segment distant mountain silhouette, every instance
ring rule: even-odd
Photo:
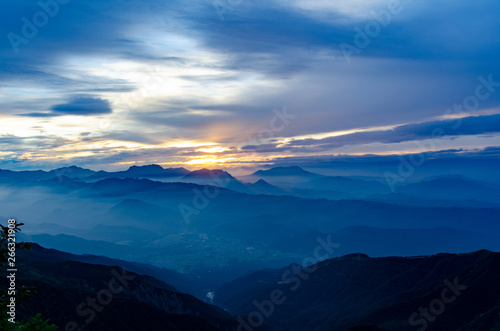
[[[157,232],[178,233],[182,228],[181,216],[178,211],[174,211],[149,203],[136,199],[128,199],[121,202],[109,210],[104,217],[110,220],[114,220],[114,223],[107,223],[111,225],[133,226],[145,229],[150,229]]]
[[[416,183],[408,184],[397,188],[396,192],[403,193],[428,198],[447,200],[476,200],[500,203],[500,189],[494,187],[485,183],[467,178],[462,176],[443,176],[423,180]]]
[[[305,228],[301,226],[298,227],[281,220],[274,215],[265,214],[257,217],[251,217],[233,223],[223,224],[212,229],[212,233],[218,236],[232,238],[239,238],[239,239],[249,243],[260,243],[258,242],[272,243],[285,241],[304,232]],[[292,242],[290,246],[294,246]]]
[[[316,174],[303,169],[303,168],[296,166],[287,166],[285,167],[276,167],[266,170],[259,170],[249,175],[240,177],[241,180],[248,183],[258,181],[260,178],[271,184],[284,188],[292,188],[296,187],[296,184],[308,181],[312,179],[324,177],[322,175]]]
[[[164,183],[153,181],[147,179],[125,178],[111,178],[107,179],[104,179],[94,183],[90,184],[89,187],[106,195],[111,195],[122,196],[127,195],[133,192],[137,192],[150,191],[163,188],[162,187],[167,184]]]
[[[182,178],[187,179],[204,179],[211,180],[214,178],[227,178],[231,179],[235,177],[232,176],[227,172],[223,170],[217,169],[209,169],[203,168],[203,169],[192,171],[187,174]]]
[[[434,199],[431,197],[418,196],[401,193],[392,193],[388,194],[373,194],[362,199],[364,200],[375,201],[395,204],[407,206],[434,207],[460,207],[483,208],[498,208],[499,204],[490,202],[470,199],[464,200],[450,200],[446,199],[446,196],[440,198],[436,196]]]
[[[211,169],[205,169],[196,170],[189,173],[182,177],[181,181],[203,185],[210,185],[225,188],[242,193],[252,193],[251,190],[242,183],[237,179],[227,172],[223,170],[217,169],[209,170]]]
[[[284,190],[276,186],[269,183],[262,179],[259,179],[258,181],[254,183],[249,183],[245,185],[254,193],[257,194],[276,195],[280,196],[281,195],[292,195],[292,193]]]
[[[375,192],[384,192],[388,190],[383,184],[375,182],[352,179],[329,177],[311,173],[299,167],[280,167],[267,170],[260,170],[251,175],[242,177],[242,180],[250,181],[257,180],[254,184],[248,183],[246,184],[254,193],[281,196],[287,195],[312,199],[329,199],[334,200],[360,198]]]
[[[40,170],[32,171],[21,171],[1,170],[0,168],[0,180],[3,182],[24,181],[28,181],[47,180],[55,176],[48,172]]]
[[[49,171],[38,170],[34,171],[18,171],[4,170],[0,169],[0,182],[13,181],[36,181],[49,180],[55,178],[82,178],[87,177],[92,175],[96,172],[91,170],[75,166],[65,167],[59,168]]]
[[[275,167],[268,170],[258,170],[251,175],[257,176],[261,176],[265,177],[272,176],[286,176],[309,177],[311,178],[316,177],[321,177],[321,175],[317,174],[307,171],[302,168],[298,166],[290,166],[286,167]]]
[[[302,188],[321,190],[329,190],[353,194],[359,197],[362,197],[378,193],[389,193],[389,187],[386,185],[379,182],[362,180],[336,176],[330,176],[317,179],[314,179],[305,183],[297,185]]]
[[[90,176],[96,173],[95,171],[89,169],[85,169],[80,167],[74,166],[64,167],[60,168],[49,171],[49,174],[51,174],[54,176],[63,176],[71,178],[82,178]]]
[[[159,165],[153,165],[139,166],[132,166],[125,171],[109,172],[104,171],[100,171],[96,173],[89,177],[89,179],[112,178],[124,178],[128,177],[135,178],[171,178],[180,177],[190,172],[188,170],[181,167],[179,168],[164,168]]]

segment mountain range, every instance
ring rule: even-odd
[[[26,286],[36,286],[36,291],[31,300],[25,302],[18,308],[18,320],[39,313],[64,329],[79,327],[89,330],[274,330],[337,330],[342,331],[377,330],[388,331],[421,329],[447,331],[497,331],[500,326],[500,286],[497,281],[500,263],[500,254],[485,250],[464,254],[440,254],[428,256],[371,258],[363,254],[352,254],[317,262],[311,256],[307,265],[294,264],[278,269],[259,270],[228,282],[206,296],[205,303],[157,278],[177,283],[185,287],[193,286],[193,282],[176,273],[137,264],[95,256],[70,254],[32,244],[31,250],[18,251],[19,267],[27,272],[19,273],[17,281]],[[7,286],[7,278],[1,278],[0,285]],[[323,246],[323,253],[328,252],[328,246]]]
[[[152,305],[163,311],[160,323],[183,330],[183,323],[195,320],[199,328],[232,328],[251,317],[252,297],[262,300],[260,288],[287,285],[267,276],[296,268],[305,261],[317,264],[320,278],[309,287],[304,285],[304,294],[283,304],[284,310],[263,321],[261,329],[362,330],[394,330],[408,327],[396,308],[412,306],[408,293],[433,301],[428,295],[438,286],[436,278],[426,284],[426,274],[433,275],[442,267],[442,278],[454,276],[452,260],[461,268],[495,268],[482,258],[469,259],[465,256],[497,256],[490,251],[500,251],[500,187],[495,183],[462,176],[446,174],[400,182],[392,191],[383,177],[318,173],[296,166],[259,170],[245,176],[234,176],[222,169],[202,169],[190,171],[183,168],[164,168],[158,165],[131,167],[125,171],[101,172],[72,166],[48,171],[0,171],[0,211],[4,219],[13,217],[26,224],[18,238],[44,246],[31,252],[34,265],[25,267],[35,272],[25,279],[47,290],[64,295],[58,284],[68,289],[68,293],[80,298],[91,280],[65,272],[72,268],[82,273],[86,268],[100,280],[104,269],[84,264],[121,268],[136,274],[157,278],[161,285],[145,279],[141,289],[165,294],[164,299],[178,292],[200,311],[197,317],[189,313],[173,314],[150,298],[144,301],[145,293],[140,290],[119,299],[131,306],[137,303],[140,312],[146,314],[143,304]],[[494,316],[495,304],[481,308],[489,322],[482,322],[477,314],[459,319],[462,326],[497,328]],[[372,274],[380,279],[384,277],[400,291],[393,293],[385,289],[373,293],[361,282],[362,276]],[[211,319],[200,312],[213,300],[233,315],[211,311],[222,320]],[[331,244],[334,249],[313,259],[321,242]],[[418,277],[402,272],[415,261],[428,261],[416,267]],[[327,294],[336,297],[330,287],[344,294],[331,302],[319,300]],[[41,266],[43,259],[48,260],[62,278]],[[340,312],[330,318],[326,310],[320,306]],[[66,306],[75,303],[69,297],[61,300]],[[342,266],[352,260],[352,273]],[[333,286],[338,282],[343,285],[343,292]],[[59,256],[57,261],[51,261],[51,253]],[[420,283],[424,287],[412,286],[411,281]],[[324,266],[338,265],[338,271]],[[39,278],[46,273],[48,283]],[[62,322],[61,316],[54,316],[55,320]],[[436,328],[446,327],[436,322]],[[356,285],[364,291],[357,293]]]

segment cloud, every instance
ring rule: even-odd
[[[109,101],[97,98],[87,97],[78,97],[67,103],[53,106],[52,109],[55,113],[70,115],[87,115],[104,114],[111,113],[112,111]]]
[[[500,114],[495,115],[479,116],[472,116],[463,118],[447,120],[423,122],[425,123],[411,124],[398,126],[391,130],[384,130],[365,132],[357,132],[350,134],[320,139],[309,139],[293,140],[286,145],[289,147],[312,146],[318,146],[324,149],[329,149],[336,148],[348,145],[355,145],[377,143],[391,144],[409,141],[429,139],[435,139],[448,136],[448,137],[473,135],[477,135],[489,133],[496,133],[500,132]]]
[[[401,163],[403,159],[418,159],[422,157],[422,153],[412,153],[404,155],[397,154],[383,155],[327,155],[305,156],[295,156],[276,158],[262,167],[269,168],[277,166],[284,166],[297,165],[319,169],[346,170],[352,174],[351,170],[362,168],[366,169],[371,168],[375,168],[384,169],[380,173],[382,176],[384,171],[391,168],[397,171],[397,167]],[[473,168],[481,163],[476,161],[484,161],[493,169],[497,168],[500,164],[500,146],[492,146],[485,148],[481,148],[473,150],[451,149],[432,152],[433,151],[424,152],[426,161],[423,166],[439,163],[438,169],[445,172],[451,167],[455,167],[459,169],[464,166],[471,168],[472,173],[478,170]]]
[[[4,134],[0,136],[0,145],[2,145],[2,151],[7,151],[11,152],[15,154],[20,154],[24,152],[29,151],[33,148],[35,148],[37,152],[34,153],[44,153],[49,150],[63,146],[67,145],[70,141],[56,135],[42,135],[26,137],[22,137],[10,134]]]
[[[100,98],[88,97],[77,97],[72,99],[67,103],[55,105],[51,107],[51,112],[43,113],[38,112],[22,114],[22,116],[35,117],[48,117],[70,115],[82,116],[97,115],[107,114],[112,113],[110,102],[106,100]]]

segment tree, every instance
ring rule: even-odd
[[[59,330],[57,326],[53,324],[49,324],[49,320],[43,320],[41,314],[37,314],[27,321],[16,321],[16,323],[12,323],[9,319],[8,313],[9,309],[7,305],[10,301],[10,296],[7,289],[0,289],[0,312],[2,316],[0,320],[0,330],[11,331],[55,331]],[[16,255],[12,253],[15,246],[15,251],[25,249],[31,249],[31,245],[28,243],[16,241],[15,233],[16,234],[21,231],[20,227],[24,225],[24,224],[11,219],[8,226],[4,226],[0,224],[0,270],[7,269],[6,264]],[[25,301],[32,299],[32,295],[36,292],[33,287],[21,286],[16,291],[15,297],[16,299],[16,306]]]

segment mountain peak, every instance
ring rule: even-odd
[[[101,178],[105,177],[110,178],[112,177],[117,178],[133,177],[142,178],[154,178],[175,177],[179,177],[184,175],[188,173],[189,171],[183,168],[170,168],[166,169],[159,165],[154,164],[140,166],[134,165],[129,167],[126,171],[110,172],[100,171],[94,175],[94,178]]]
[[[52,170],[55,171],[53,170],[69,169],[84,169],[75,165],[70,165],[72,166],[60,167]]]
[[[52,171],[69,170],[89,170],[75,165],[71,165],[71,166],[62,167],[54,169]]]
[[[150,164],[150,165],[139,166],[135,165],[131,166],[127,171],[132,170],[144,169],[151,170],[158,170],[160,171],[165,169],[159,165],[154,164]]]
[[[63,167],[52,170],[48,173],[51,175],[55,175],[59,177],[64,176],[72,178],[81,177],[86,177],[91,175],[95,173],[93,170],[83,168],[75,165],[70,165],[72,166]]]
[[[275,167],[268,170],[260,170],[256,171],[253,175],[269,176],[306,176],[311,177],[316,176],[320,176],[320,175],[310,172],[298,166],[282,166],[278,167]]]

